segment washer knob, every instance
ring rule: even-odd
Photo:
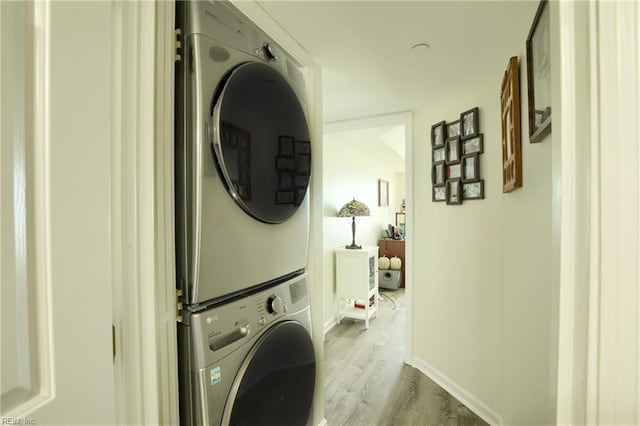
[[[275,295],[273,295],[268,298],[267,303],[267,309],[269,313],[274,314],[282,313],[284,310],[284,304],[282,300],[279,296]]]
[[[277,60],[277,58],[273,52],[269,43],[264,43],[262,47],[263,52],[265,56],[268,61],[273,62]]]

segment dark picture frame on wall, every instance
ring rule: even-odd
[[[432,165],[432,184],[434,187],[441,186],[445,186],[446,177],[445,162],[439,162]]]
[[[462,157],[461,164],[461,175],[463,183],[473,182],[479,180],[480,172],[479,159],[479,155],[477,153],[468,155]]]
[[[442,121],[431,126],[431,143],[433,148],[444,146],[445,140],[447,136],[446,131],[446,121]]]
[[[503,79],[501,89],[501,116],[502,138],[502,160],[503,192],[508,193],[522,186],[522,164],[520,116],[520,108],[518,64],[518,56],[510,57]]]
[[[471,138],[479,134],[479,109],[480,108],[476,107],[462,113],[461,112],[459,123],[460,121],[460,133],[461,139],[466,139]]]
[[[475,182],[463,183],[462,188],[462,196],[463,200],[467,200],[484,199],[484,180],[479,180]]]
[[[526,43],[527,73],[528,105],[529,137],[531,143],[541,142],[551,131],[551,66],[550,43],[550,14],[547,0],[540,0]]]
[[[462,183],[460,178],[455,179],[451,179],[447,181],[446,188],[446,204],[455,205],[462,204]]]
[[[447,199],[446,192],[446,188],[444,185],[438,187],[434,186],[432,189],[432,201],[435,202],[445,202]]]
[[[480,154],[484,152],[483,143],[483,134],[479,134],[476,136],[462,141],[462,155],[466,155],[476,153]]]
[[[444,145],[441,147],[437,148],[433,148],[432,153],[432,161],[433,163],[444,162],[446,158],[445,149]]]
[[[456,120],[454,121],[446,124],[446,138],[449,139],[460,135],[460,120]]]
[[[445,160],[446,164],[453,164],[459,162],[461,156],[460,137],[455,137],[453,138],[447,139],[445,146]]]

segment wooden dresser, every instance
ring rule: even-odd
[[[396,256],[401,259],[402,263],[401,270],[401,274],[402,278],[400,287],[403,288],[405,287],[405,240],[382,239],[378,241],[379,251],[379,257],[385,256],[389,258]]]

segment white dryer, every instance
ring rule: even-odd
[[[265,286],[274,285],[304,272],[307,258],[309,212],[307,192],[311,168],[311,146],[304,101],[304,82],[301,66],[262,31],[229,3],[214,1],[177,2],[177,25],[182,31],[182,58],[176,68],[176,239],[178,288],[183,290],[183,302],[191,313]]]

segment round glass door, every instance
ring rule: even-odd
[[[267,223],[282,223],[291,217],[302,203],[307,191],[311,168],[311,151],[308,127],[300,101],[287,81],[279,72],[267,65],[255,62],[249,62],[240,65],[234,69],[221,81],[212,101],[213,130],[212,141],[215,162],[229,193],[240,207],[254,218]]]
[[[275,425],[282,426],[298,426],[307,424],[313,398],[315,382],[315,358],[312,341],[307,331],[298,322],[286,321],[272,327],[256,344],[241,367],[239,375],[235,380],[223,416],[223,423],[235,426]]]

